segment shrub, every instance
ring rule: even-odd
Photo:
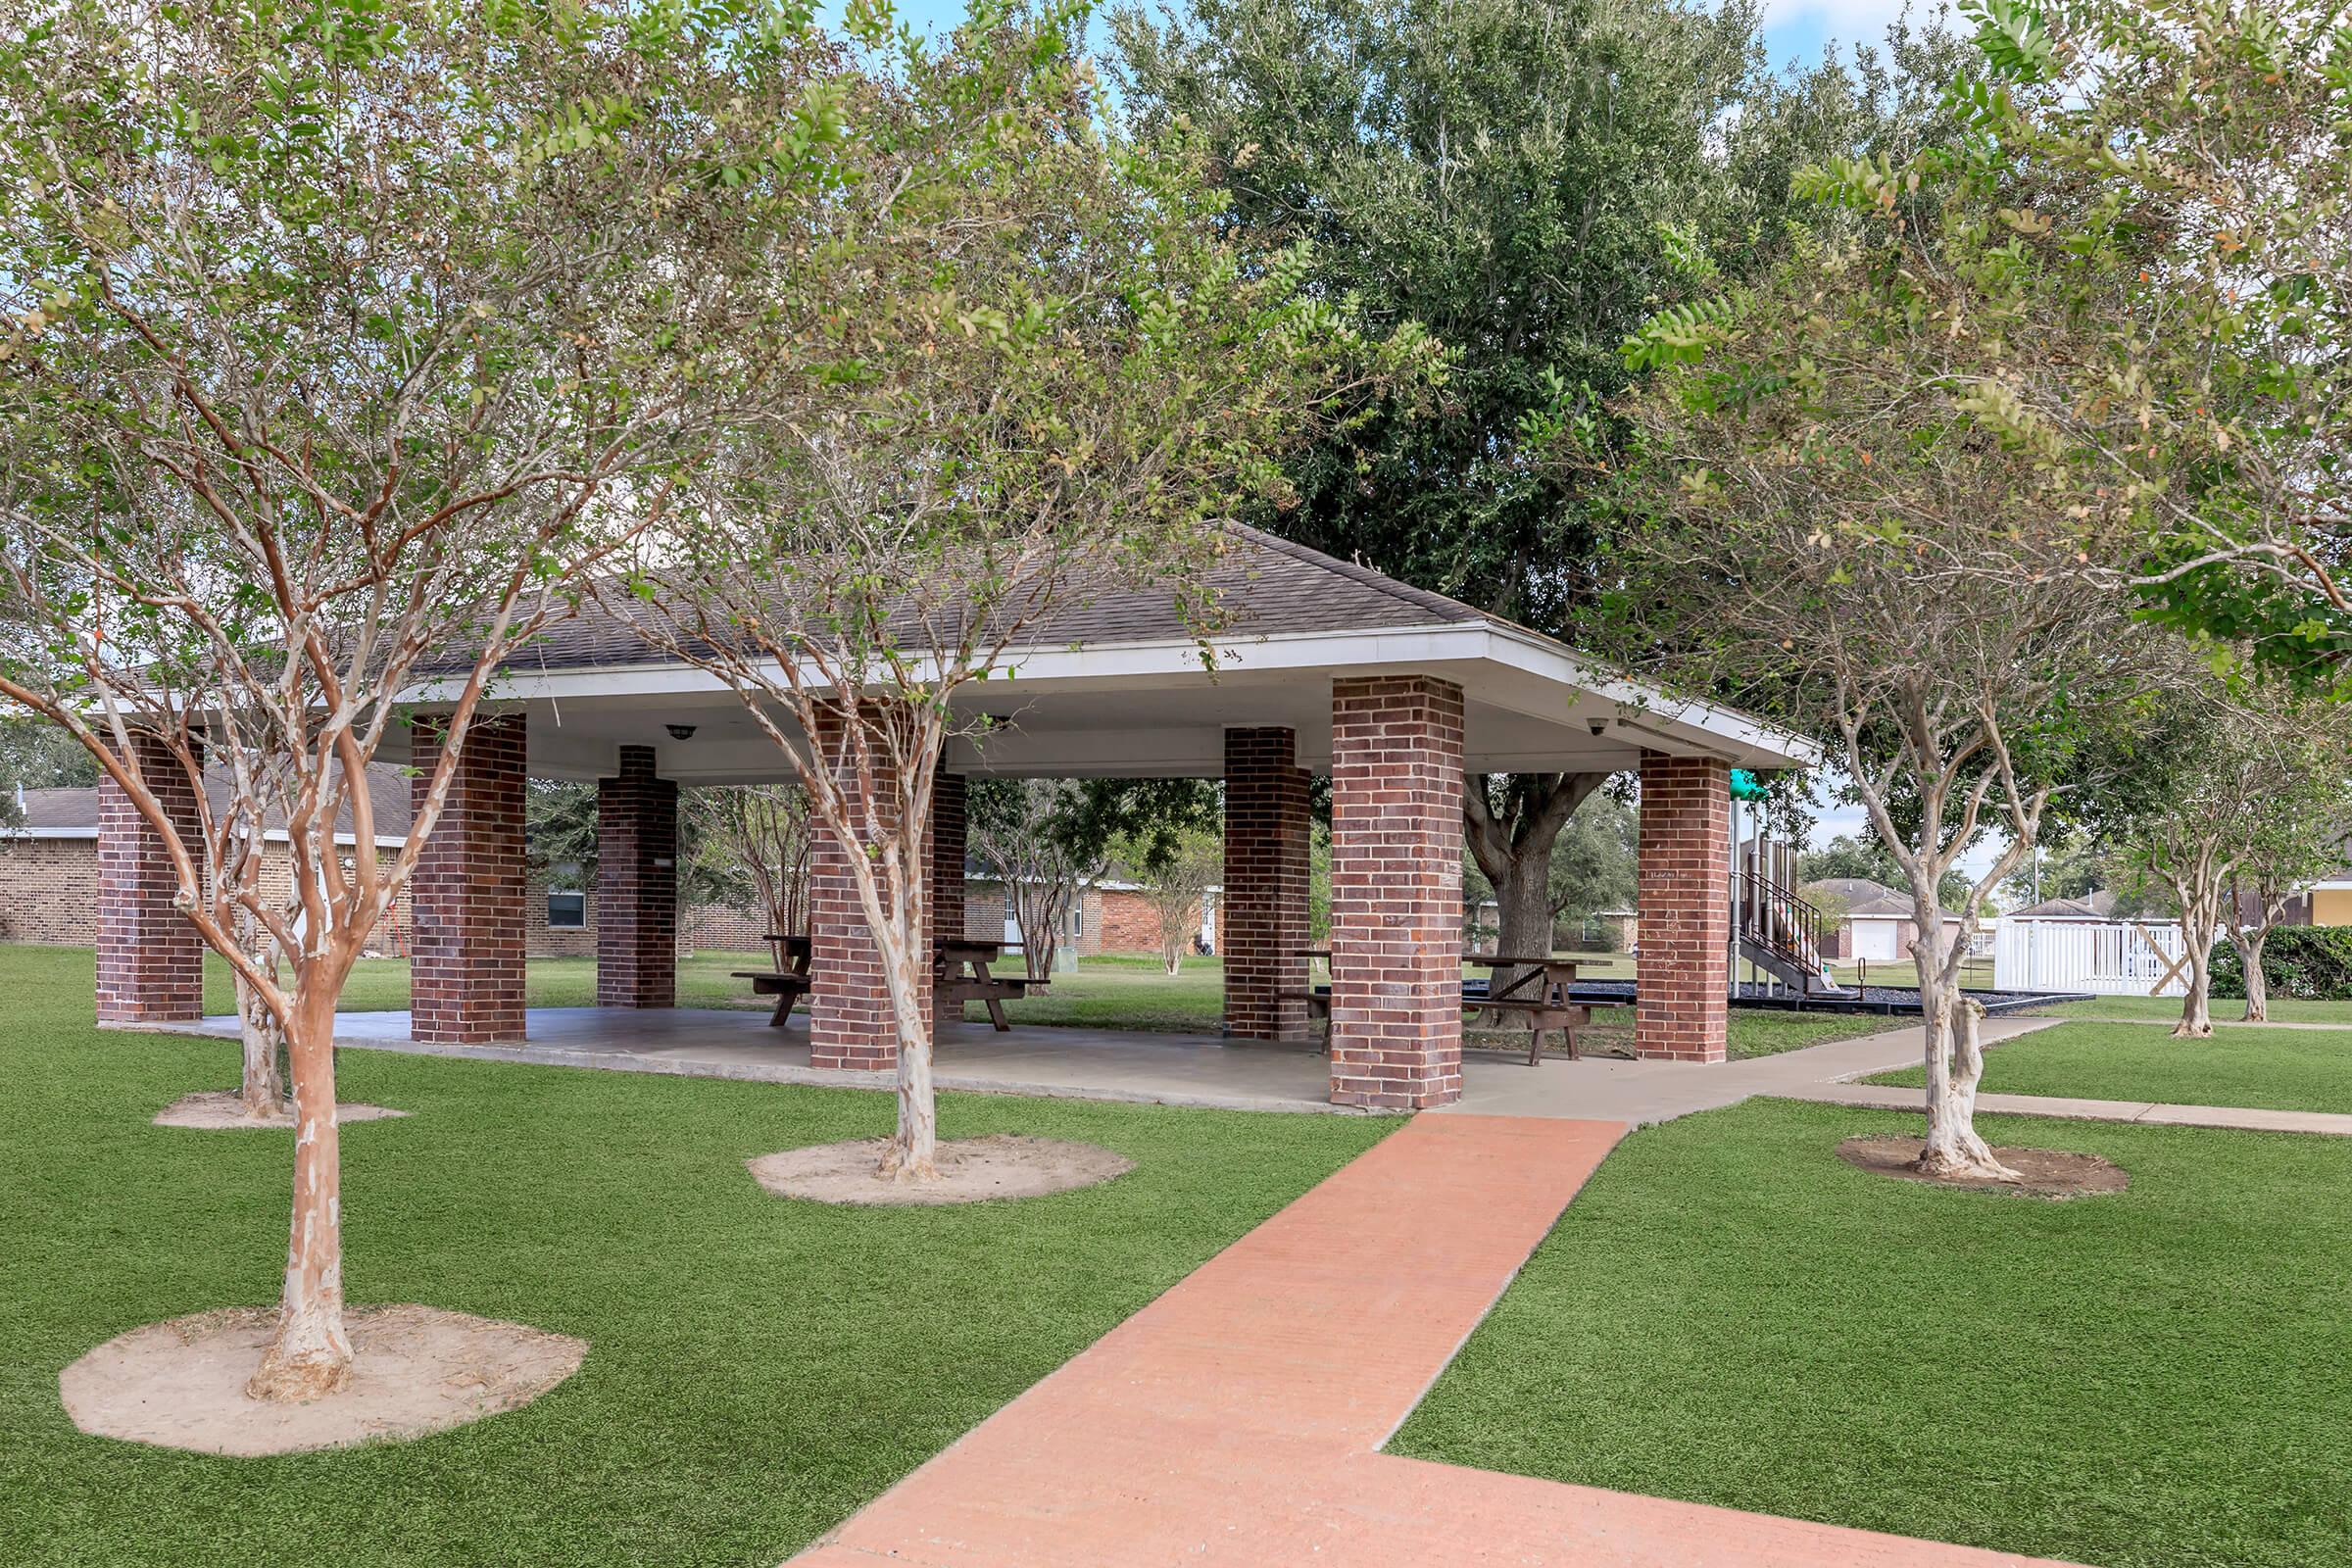
[[[2275,928],[2263,950],[2263,965],[2271,997],[2306,1000],[2352,1000],[2352,927],[2294,927]],[[2211,970],[2211,994],[2218,998],[2243,998],[2245,991],[2243,971],[2234,949],[2226,942],[2217,944]]]

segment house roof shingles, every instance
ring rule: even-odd
[[[1473,624],[1510,624],[1455,600],[1394,580],[1374,570],[1249,527],[1234,525],[1234,546],[1204,577],[1225,616],[1222,634],[1244,637]],[[1056,601],[1021,638],[1025,646],[1175,641],[1196,635],[1168,588],[1112,584]],[[595,601],[550,628],[514,657],[508,666],[546,670],[670,663],[669,656],[638,636],[629,617],[659,615],[654,608],[631,600],[618,609]],[[893,615],[904,633],[915,629],[909,606]]]
[[[96,836],[99,815],[96,788],[54,788],[24,791],[24,829],[51,837]],[[411,778],[406,770],[396,765],[377,762],[368,772],[378,839],[405,839],[412,822]],[[206,774],[207,794],[217,811],[228,801],[231,784],[226,769],[210,766]],[[283,832],[283,814],[272,808],[266,817],[265,831]],[[336,821],[339,837],[353,831],[347,805]]]

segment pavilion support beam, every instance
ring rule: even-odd
[[[175,905],[180,885],[162,835],[155,831],[127,793],[102,772],[98,795],[96,947],[96,1014],[99,1022],[122,1024],[192,1020],[202,1015],[202,937]],[[192,854],[202,857],[202,836],[194,790],[178,761],[159,738],[134,734],[131,739],[141,776]]]
[[[606,1007],[669,1008],[676,1004],[678,809],[678,785],[657,776],[655,749],[649,746],[620,746],[617,776],[601,779],[598,792],[597,940],[597,1005]]]
[[[898,1064],[898,1036],[888,995],[883,957],[871,935],[851,871],[849,856],[865,856],[864,844],[843,845],[820,819],[811,825],[808,899],[811,950],[809,1008],[810,1066],[821,1069],[891,1070]],[[869,814],[855,768],[844,760],[845,742],[837,723],[822,727],[814,739],[820,754],[849,794],[852,821],[864,822]],[[934,995],[928,979],[933,927],[928,922],[917,943],[927,979],[918,989],[926,1032],[933,1027]],[[896,780],[877,757],[874,783],[882,799],[872,804],[872,818],[886,819]],[[933,845],[927,840],[914,858],[917,874],[930,875]]]
[[[1720,1062],[1728,1055],[1730,798],[1729,764],[1721,760],[1643,751],[1641,761],[1638,885],[1639,938],[1635,1052],[1644,1058]]]
[[[521,714],[477,715],[464,737],[441,817],[424,845],[411,883],[412,942],[412,1035],[418,1042],[468,1045],[519,1040],[524,1034],[525,853],[523,814],[527,726]],[[412,804],[421,812],[443,752],[447,721],[428,714],[414,720]]]
[[[1460,1098],[1462,906],[1463,694],[1459,685],[1431,676],[1403,675],[1338,679],[1333,682],[1333,851],[1330,1098],[1337,1104],[1417,1110]]]
[[[1309,1038],[1307,946],[1309,835],[1308,775],[1297,765],[1296,732],[1280,726],[1226,729],[1224,784],[1225,839],[1221,911],[1224,969],[1224,1033],[1233,1039],[1273,1041]]]
[[[931,825],[931,905],[934,929],[942,940],[965,938],[965,864],[967,853],[967,785],[965,775],[943,772],[936,774]],[[990,940],[1001,933],[990,932]]]

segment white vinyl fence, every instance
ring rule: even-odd
[[[2106,923],[2001,920],[1995,945],[1995,987],[2004,990],[2179,997],[2185,993],[2187,981],[2184,936],[2179,924]]]

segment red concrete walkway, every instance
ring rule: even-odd
[[[1986,1568],[2030,1559],[1383,1455],[1378,1452],[1624,1131],[1619,1123],[1465,1116],[1422,1116],[1319,1185],[906,1479],[795,1561],[809,1568],[1126,1568],[1313,1563],[1335,1568],[1484,1563],[1620,1568]]]

